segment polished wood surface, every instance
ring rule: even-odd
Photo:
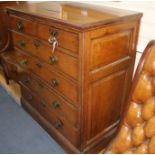
[[[114,34],[110,34],[103,37],[102,36],[96,39],[93,39],[92,42],[92,47],[90,53],[90,68],[92,69],[96,67],[97,68],[104,65],[108,64],[114,61],[116,61],[129,55],[130,53],[128,52],[130,52],[128,47],[130,46],[129,43],[130,43],[129,38],[130,40],[131,31],[126,31],[128,32],[122,32]],[[112,46],[115,44],[117,46]]]
[[[126,19],[126,15],[129,18],[141,16],[141,14],[132,11],[122,10],[106,7],[98,8],[100,7],[90,6],[86,5],[77,3],[65,2],[47,2],[41,3],[43,2],[39,3],[35,3],[30,5],[28,4],[23,5],[19,5],[15,7],[10,7],[12,11],[13,10],[24,14],[30,14],[31,16],[42,17],[46,18],[47,19],[52,19],[52,20],[61,22],[66,23],[70,25],[73,25],[79,28],[86,28],[94,26],[97,26],[104,23],[104,24],[117,21],[118,19],[122,20]]]
[[[117,153],[133,154],[131,153],[140,154],[149,154],[147,153],[154,154],[155,152],[154,146],[155,142],[154,136],[155,134],[154,126],[155,128],[155,122],[154,109],[155,105],[154,90],[154,75],[155,47],[155,41],[151,41],[147,46],[143,53],[136,71],[131,90],[129,96],[128,101],[126,105],[126,109],[124,111],[122,119],[117,136],[115,138],[106,151],[106,153]]]
[[[7,8],[8,16],[10,19],[9,25],[10,39],[10,47],[12,44],[12,49],[1,55],[1,60],[7,74],[8,78],[16,81],[21,85],[22,93],[21,102],[23,106],[69,153],[96,153],[105,148],[108,143],[115,134],[120,117],[131,83],[137,43],[140,21],[142,14],[128,11],[124,11],[116,9],[105,8],[104,11],[92,9],[88,7],[81,7],[75,3],[67,3],[52,2],[48,3],[39,3]],[[54,10],[61,5],[61,11]],[[59,13],[63,13],[61,17]]]

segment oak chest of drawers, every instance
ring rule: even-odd
[[[133,12],[104,8],[96,10],[90,8],[82,7],[75,3],[61,3],[49,2],[47,3],[41,3],[22,5],[15,7],[8,7],[6,12],[9,20],[8,30],[10,33],[10,43],[7,51],[1,55],[1,59],[5,68],[8,78],[17,81],[21,86],[22,97],[21,104],[48,132],[62,146],[70,153],[91,153],[98,152],[105,147],[114,135],[120,118],[122,108],[124,107],[125,100],[130,87],[132,77],[139,26],[142,14]]]

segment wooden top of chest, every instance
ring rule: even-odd
[[[20,4],[16,6],[6,7],[9,11],[18,13],[22,13],[26,15],[31,15],[31,17],[37,17],[46,19],[51,20],[65,24],[81,29],[87,29],[105,24],[107,24],[112,23],[117,21],[128,20],[131,18],[139,18],[143,15],[141,13],[125,10],[111,8],[109,7],[100,7],[74,2],[41,2],[39,3],[32,3]]]

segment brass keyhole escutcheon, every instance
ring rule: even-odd
[[[53,101],[52,104],[52,108],[55,109],[59,108],[60,107],[60,103],[57,101]]]
[[[19,64],[22,65],[26,65],[28,63],[27,59],[21,59],[23,60],[19,61]]]
[[[50,56],[49,59],[49,63],[52,65],[57,63],[58,61],[57,57],[55,56]]]
[[[56,120],[58,121],[54,122],[54,126],[56,129],[60,129],[58,128],[62,127],[63,124],[62,123],[60,120]]]
[[[33,42],[35,47],[38,48],[42,45],[41,44],[40,40],[34,40],[34,42]]]
[[[23,32],[24,27],[23,22],[21,20],[17,20],[16,23],[16,27],[17,31],[21,32],[22,30]]]
[[[51,80],[51,85],[53,88],[57,86],[58,85],[58,81],[56,79],[52,79],[54,80]]]

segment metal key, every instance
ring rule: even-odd
[[[54,54],[55,49],[58,44],[58,40],[57,42],[56,37],[54,41],[53,42],[53,46],[52,51]]]
[[[48,41],[52,46],[52,53],[54,53],[55,49],[58,44],[58,42],[56,38],[52,36],[52,37],[49,38]]]

